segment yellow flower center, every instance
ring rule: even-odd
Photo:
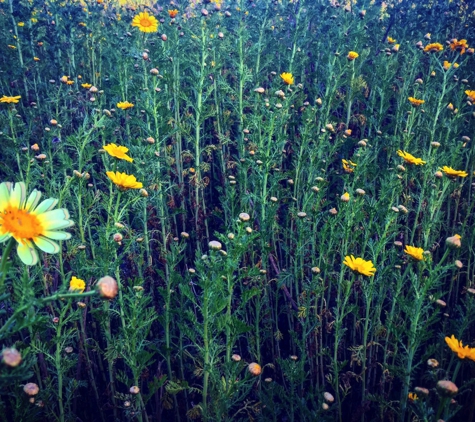
[[[9,205],[0,216],[0,231],[2,234],[9,233],[18,241],[35,239],[44,233],[44,229],[40,221],[36,215],[30,213],[23,209],[18,209]]]
[[[148,17],[145,17],[140,20],[140,25],[144,27],[148,27],[152,26],[152,22],[151,21]]]

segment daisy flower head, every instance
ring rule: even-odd
[[[294,84],[294,78],[292,74],[292,73],[283,72],[280,76],[284,82],[285,84],[290,85]]]
[[[361,258],[360,257],[356,258],[352,255],[345,257],[343,264],[349,267],[353,271],[366,276],[374,276],[376,269],[371,261],[366,261]]]
[[[126,155],[129,150],[127,147],[121,146],[116,145],[115,143],[111,143],[111,144],[106,145],[102,148],[111,156],[120,159],[125,160],[129,162],[133,162],[133,160],[130,156]]]
[[[1,99],[0,97],[0,103],[18,103],[21,97],[22,96],[7,96],[3,95]]]
[[[347,56],[347,59],[350,61],[352,61],[359,57],[359,54],[357,53],[358,52],[350,51]]]
[[[128,175],[125,173],[108,171],[106,173],[109,178],[120,190],[125,191],[131,189],[140,189],[144,186],[142,183],[137,181],[135,175]]]
[[[158,20],[152,15],[147,12],[142,12],[134,17],[131,25],[138,28],[141,32],[148,33],[158,32]]]
[[[443,47],[442,44],[438,43],[430,43],[425,47],[423,51],[427,53],[434,53],[438,52],[443,51]]]
[[[408,255],[415,259],[415,260],[420,261],[424,260],[424,254],[423,256],[424,251],[423,248],[416,247],[412,246],[406,245],[404,252]]]
[[[424,161],[420,158],[415,157],[409,153],[401,150],[398,150],[397,153],[400,157],[402,157],[407,164],[422,165],[426,164],[426,161]]]
[[[70,291],[75,292],[83,293],[85,289],[86,285],[85,281],[74,276],[71,279],[69,289]]]
[[[455,179],[456,177],[460,177],[464,178],[468,176],[468,173],[464,171],[458,170],[456,170],[450,167],[446,166],[445,166],[441,168],[442,172],[444,172],[447,177]]]
[[[412,106],[417,107],[418,107],[426,102],[423,100],[417,99],[413,97],[408,97],[408,99]]]
[[[459,358],[462,359],[468,358],[475,361],[475,349],[468,346],[469,345],[463,346],[462,341],[457,340],[453,334],[451,337],[445,337],[445,342],[454,353],[456,353]]]
[[[35,189],[27,198],[26,193],[26,185],[22,182],[13,183],[4,181],[0,186],[0,242],[4,242],[11,238],[17,240],[17,252],[20,259],[25,265],[35,265],[39,258],[35,245],[44,252],[51,254],[58,253],[61,247],[53,240],[65,240],[70,238],[72,234],[59,230],[70,227],[74,224],[69,218],[69,212],[65,209],[54,209],[59,200],[51,198],[44,200],[40,203],[41,193]]]
[[[135,106],[131,103],[127,101],[123,101],[125,102],[120,102],[116,104],[117,108],[124,110],[126,110]]]

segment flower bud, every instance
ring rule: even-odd
[[[222,246],[222,244],[220,242],[216,241],[210,241],[208,245],[212,250],[221,250]]]
[[[454,234],[456,235],[447,238],[446,241],[446,245],[453,248],[460,248],[461,246],[461,236],[457,234]]]
[[[448,380],[442,380],[438,382],[436,386],[437,390],[441,396],[446,397],[451,397],[455,396],[458,392],[458,387],[452,382]]]
[[[115,279],[109,276],[105,276],[100,279],[97,284],[97,288],[102,298],[107,299],[113,299],[117,296],[118,292],[118,285]]]
[[[133,386],[129,388],[131,389],[129,390],[131,394],[135,395],[139,393],[140,391],[139,387],[137,386]]]
[[[19,351],[18,351],[14,348],[7,348],[2,351],[2,359],[5,364],[6,365],[10,367],[14,367],[18,366],[21,362],[22,361],[22,357]]]
[[[250,364],[249,363],[248,370],[252,375],[257,376],[261,374],[262,373],[262,369],[260,365],[254,362]]]
[[[37,384],[33,383],[28,383],[26,384],[25,384],[23,389],[25,393],[29,396],[34,396],[38,394],[39,390],[39,388]]]

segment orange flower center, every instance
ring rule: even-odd
[[[36,215],[30,213],[23,209],[18,209],[9,205],[0,216],[0,231],[2,234],[9,233],[18,241],[35,239],[44,233],[44,229],[40,221]]]
[[[148,27],[152,26],[152,23],[150,19],[146,17],[140,20],[140,25],[144,27]]]

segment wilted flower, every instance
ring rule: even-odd
[[[158,32],[158,22],[156,18],[152,15],[147,12],[141,12],[133,18],[131,25],[138,28],[141,32],[148,33]]]
[[[371,261],[366,261],[361,258],[360,257],[356,258],[352,255],[345,257],[343,264],[349,267],[353,271],[366,276],[374,276],[376,269]]]
[[[433,358],[431,358],[427,360],[427,365],[430,367],[435,368],[439,366],[439,362],[435,359]]]
[[[113,143],[106,145],[102,148],[111,156],[120,159],[125,160],[129,162],[133,162],[133,159],[126,154],[129,150],[127,147],[123,146],[119,146],[114,143]]]
[[[408,399],[410,402],[414,402],[414,401],[419,399],[417,395],[417,394],[410,392],[408,395]]]
[[[85,281],[74,276],[71,279],[69,289],[70,291],[77,292],[81,293],[84,292],[86,285]]]
[[[354,168],[358,165],[350,160],[342,159],[342,163],[344,171],[347,173],[352,173],[354,172]]]
[[[54,240],[65,240],[71,237],[70,233],[57,230],[70,227],[74,224],[69,218],[69,212],[65,209],[53,209],[59,201],[55,199],[47,199],[39,203],[42,193],[34,189],[27,199],[25,182],[18,182],[14,184],[4,181],[0,186],[0,243],[5,241],[12,237],[18,242],[17,251],[22,262],[27,265],[35,265],[38,261],[38,254],[33,243],[44,252],[52,254],[60,252],[60,248]]]
[[[426,164],[426,161],[424,161],[420,158],[417,158],[410,154],[410,153],[400,150],[398,150],[397,153],[399,156],[403,158],[405,162],[409,164],[420,165]]]
[[[465,53],[465,52],[468,47],[467,40],[465,39],[463,39],[459,41],[456,39],[452,39],[450,43],[450,48],[452,51],[456,50],[454,51],[460,52],[461,55]]]

